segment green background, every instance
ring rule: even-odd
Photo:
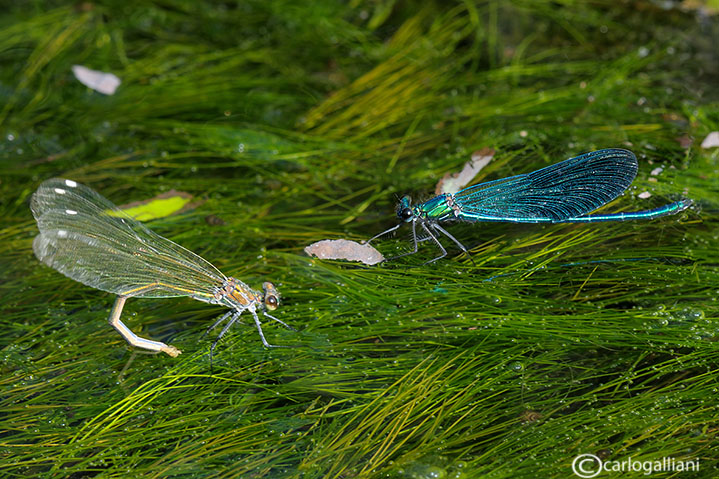
[[[699,459],[700,473],[657,472],[650,477],[718,477],[719,289],[717,205],[719,150],[699,147],[706,134],[719,129],[719,22],[712,10],[680,2],[393,1],[233,2],[157,1],[39,2],[5,2],[0,17],[0,391],[0,477],[10,477],[546,478],[570,478],[572,458],[587,452],[608,460]],[[129,300],[122,319],[140,335],[174,344],[184,352],[176,359],[131,350],[105,320],[115,297],[74,282],[36,261],[30,245],[37,231],[27,203],[38,183],[55,175],[86,183],[117,204],[143,200],[174,189],[194,195],[196,208],[148,222],[153,230],[185,246],[255,288],[268,279],[276,284],[284,302],[275,314],[300,332],[266,324],[268,341],[295,347],[265,350],[251,324],[236,325],[219,343],[212,371],[208,359],[209,340],[199,337],[223,309],[188,299]],[[438,251],[425,242],[417,255],[374,267],[310,259],[301,250],[310,243],[327,238],[365,239],[391,226],[398,194],[426,200],[443,174],[460,170],[475,149],[494,147],[497,155],[476,182],[528,172],[595,148],[624,147],[637,153],[640,173],[627,193],[603,211],[641,211],[688,195],[697,204],[688,212],[648,222],[566,225],[458,224],[449,230],[471,249],[476,266],[451,246],[448,258],[423,267]],[[115,95],[106,97],[79,84],[70,70],[76,64],[116,74],[123,80]],[[409,250],[409,233],[406,228],[376,244],[386,256]],[[638,471],[620,477],[647,477]]]

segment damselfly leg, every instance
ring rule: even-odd
[[[401,223],[397,225],[374,236],[368,240],[365,244],[369,244],[374,240],[386,234],[396,230],[401,227]]]
[[[429,236],[438,246],[441,249],[442,253],[441,255],[437,257],[422,264],[424,265],[432,263],[438,260],[443,258],[447,255],[447,251],[436,236],[431,232],[429,227],[423,222],[421,224],[422,227]],[[434,226],[431,222],[429,226]]]
[[[472,264],[476,266],[476,264],[473,259],[467,248],[459,241],[452,235],[438,224],[436,223],[430,223],[431,226],[437,231],[445,235],[450,239],[465,253],[472,263]]]
[[[413,249],[413,250],[409,252],[405,253],[385,259],[385,261],[388,261],[407,256],[417,253],[418,249],[418,241],[416,231],[416,222],[412,221],[412,226]],[[397,226],[398,228],[401,224]]]

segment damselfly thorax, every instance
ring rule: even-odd
[[[279,296],[277,291],[273,284],[269,282],[263,283],[263,293],[256,292],[242,282],[230,276],[219,289],[218,287],[212,298],[212,304],[220,304],[232,309],[266,308],[269,310],[275,310],[279,304]]]

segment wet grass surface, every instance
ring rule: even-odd
[[[1,325],[0,468],[4,477],[317,477],[463,478],[572,477],[572,459],[589,452],[605,461],[700,460],[700,473],[655,472],[652,477],[713,477],[717,476],[719,289],[717,204],[719,151],[698,146],[708,133],[719,129],[717,19],[694,10],[660,9],[655,2],[393,2],[273,2],[211,3],[172,0],[134,5],[111,1],[58,7],[59,2],[36,2],[32,8],[9,7],[0,18],[0,316]],[[31,245],[37,230],[27,203],[40,182],[56,175],[88,184],[119,205],[144,200],[173,189],[195,196],[195,208],[148,222],[150,228],[208,259],[225,273],[256,287],[273,280],[283,296],[277,316],[300,332],[266,324],[268,341],[293,348],[264,349],[251,322],[234,327],[219,344],[211,371],[208,356],[210,341],[199,338],[222,309],[188,299],[129,300],[123,318],[138,334],[177,345],[184,353],[176,359],[132,351],[105,321],[115,297],[71,281],[35,260]],[[589,150],[619,146],[635,151],[641,164],[633,187],[605,211],[647,209],[687,195],[697,205],[683,214],[646,222],[569,225],[458,224],[449,230],[472,250],[475,265],[452,248],[446,259],[423,267],[438,251],[425,242],[417,255],[373,267],[307,258],[302,248],[324,238],[365,239],[392,225],[397,194],[427,200],[444,173],[458,171],[474,151],[488,146],[497,152],[477,182],[524,173]],[[79,84],[70,71],[75,63],[116,74],[123,83],[113,96],[104,96]],[[409,250],[409,232],[405,229],[375,245],[387,256]]]

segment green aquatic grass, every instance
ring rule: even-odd
[[[717,226],[716,215],[719,149],[701,149],[701,139],[719,128],[716,53],[717,18],[691,11],[663,10],[655,3],[487,1],[477,2],[271,2],[211,3],[170,0],[132,4],[111,1],[63,6],[58,1],[8,7],[0,18],[0,319],[1,326],[0,469],[3,477],[146,477],[465,478],[570,477],[573,457],[588,452],[607,460],[700,459],[699,473],[657,472],[650,477],[715,477],[719,472],[717,396],[719,392]],[[283,295],[277,316],[300,331],[265,325],[269,342],[293,347],[264,350],[251,323],[234,326],[218,345],[211,369],[203,332],[223,310],[188,299],[128,301],[123,318],[138,334],[173,344],[184,351],[178,359],[132,351],[105,321],[114,297],[71,281],[36,261],[30,244],[37,231],[27,203],[38,183],[56,175],[88,184],[119,205],[146,200],[173,189],[193,194],[200,204],[195,208],[147,224],[254,287],[272,280]],[[686,194],[697,206],[681,215],[649,222],[572,225],[459,224],[450,229],[472,252],[475,265],[453,248],[445,260],[423,267],[438,252],[425,242],[417,255],[374,267],[307,258],[302,247],[324,238],[365,239],[392,225],[396,194],[426,199],[444,173],[458,171],[475,150],[491,146],[497,154],[475,181],[524,173],[591,149],[626,146],[638,154],[641,170],[630,191],[606,209],[613,211],[646,209]],[[114,96],[106,97],[83,87],[71,75],[73,63],[115,73],[124,81]],[[376,244],[387,256],[409,250],[408,231]]]

